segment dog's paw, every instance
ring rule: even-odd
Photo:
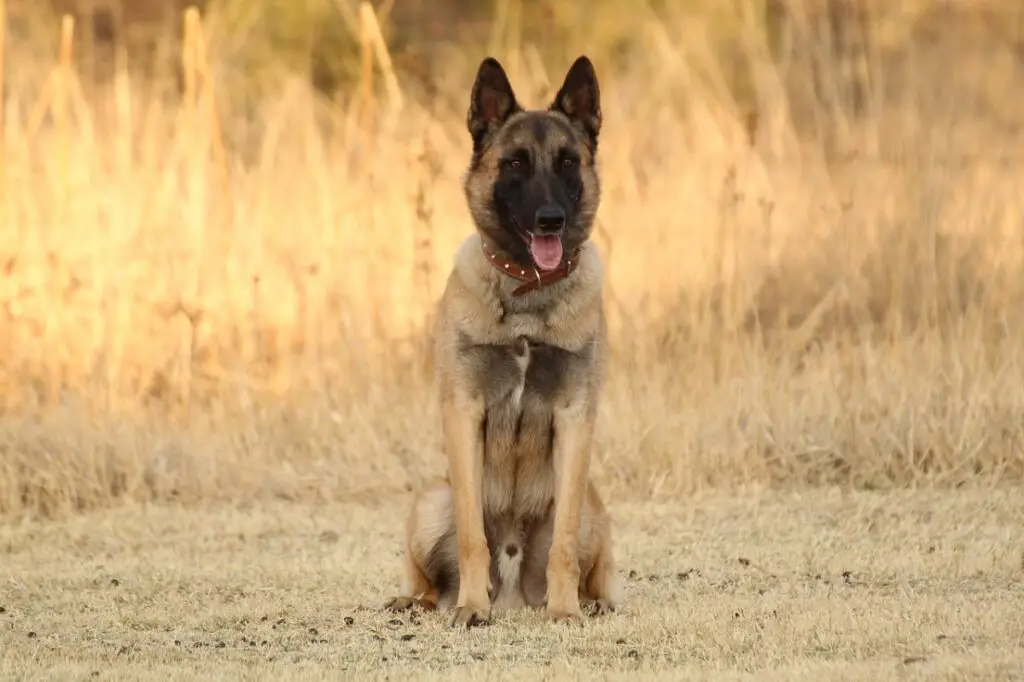
[[[549,619],[556,623],[566,623],[576,625],[581,625],[584,621],[584,616],[582,611],[577,607],[576,609],[566,608],[554,608],[549,604],[546,608],[546,612]]]
[[[589,617],[597,617],[607,615],[615,612],[616,608],[613,604],[602,599],[589,600],[582,604],[582,612]]]
[[[456,607],[451,623],[451,627],[460,627],[469,628],[481,626],[486,626],[490,624],[490,609],[489,605],[485,607],[474,607],[469,605]]]
[[[436,604],[428,600],[405,596],[399,596],[389,600],[383,607],[386,610],[394,612],[400,612],[418,608],[427,611],[432,611],[436,609]]]

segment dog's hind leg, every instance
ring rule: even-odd
[[[403,559],[404,569],[402,594],[391,599],[385,604],[385,608],[395,612],[415,608],[435,610],[441,601],[450,600],[458,587],[457,548],[455,541],[451,487],[446,483],[440,483],[422,492],[416,499],[406,524],[404,555]]]
[[[578,557],[579,569],[578,596],[582,615],[600,615],[614,611],[622,599],[622,585],[614,557],[611,530],[611,520],[596,488],[591,481],[581,509],[578,543]],[[525,598],[528,604],[535,607],[544,605],[549,602],[548,585],[546,574],[549,554],[553,539],[554,515],[553,509],[532,528],[529,536],[522,578]]]
[[[590,615],[600,615],[614,611],[622,599],[622,584],[614,558],[610,518],[594,484],[590,483],[586,502],[583,511],[582,529],[584,533],[581,544],[581,563],[585,567],[580,586],[582,611]]]

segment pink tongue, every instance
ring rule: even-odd
[[[552,235],[531,235],[530,247],[531,253],[536,264],[539,268],[546,271],[555,269],[560,265],[563,252],[562,244],[558,236]]]

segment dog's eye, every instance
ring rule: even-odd
[[[513,170],[517,170],[521,169],[522,165],[522,161],[517,158],[512,158],[507,160],[507,164],[509,168]]]
[[[575,166],[578,160],[572,157],[567,156],[562,158],[562,167],[567,169]]]

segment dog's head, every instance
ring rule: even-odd
[[[481,233],[520,263],[533,265],[542,272],[556,269],[573,250],[589,238],[600,199],[600,186],[596,166],[596,151],[601,122],[599,87],[593,65],[585,55],[574,61],[552,103],[546,109],[526,110],[519,105],[503,67],[492,57],[481,62],[471,94],[467,122],[473,145],[472,161],[464,180],[464,188],[474,222]]]

